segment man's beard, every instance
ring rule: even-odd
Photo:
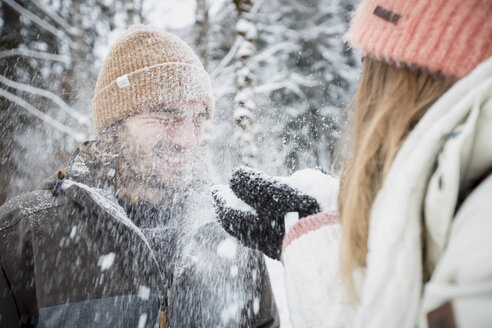
[[[120,153],[119,170],[121,174],[120,178],[135,180],[138,184],[172,194],[179,193],[183,193],[189,186],[192,181],[198,158],[196,151],[192,152],[189,151],[185,154],[175,147],[162,141],[156,144],[149,153],[137,146],[134,146],[128,142],[119,142]],[[182,155],[187,157],[187,165],[177,168],[169,167],[166,163],[166,155],[170,154]]]

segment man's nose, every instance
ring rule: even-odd
[[[181,121],[176,123],[170,127],[170,134],[169,136],[173,144],[180,147],[182,149],[191,149],[197,146],[200,140],[196,133],[195,128],[194,121],[190,118],[186,118]]]

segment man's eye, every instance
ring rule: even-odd
[[[204,123],[205,119],[204,117],[195,117],[193,120],[193,121],[196,125],[200,125]]]
[[[205,113],[200,113],[196,115],[193,120],[194,120],[195,123],[200,124],[204,122],[206,120],[207,116]]]
[[[156,119],[157,124],[158,123],[165,124],[169,123],[176,122],[179,118],[175,116],[167,116],[163,117],[160,117]]]

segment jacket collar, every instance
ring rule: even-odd
[[[109,190],[90,187],[80,182],[75,181],[66,178],[62,180],[60,187],[61,191],[73,201],[87,209],[96,216],[101,223],[110,226],[117,226],[128,234],[138,238],[132,238],[133,242],[128,248],[131,252],[134,248],[142,250],[143,258],[150,262],[154,274],[161,299],[161,311],[167,311],[167,291],[168,287],[163,279],[156,259],[148,242],[138,227],[129,219],[124,210],[119,204],[113,193]]]

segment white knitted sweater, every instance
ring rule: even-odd
[[[361,300],[357,306],[350,306],[338,273],[338,257],[340,237],[340,227],[333,216],[322,214],[300,220],[286,235],[282,256],[285,269],[287,294],[291,320],[295,327],[428,327],[428,313],[450,301],[452,312],[444,312],[442,320],[454,320],[459,327],[492,327],[492,178],[488,177],[468,196],[455,214],[459,195],[468,185],[492,168],[492,58],[476,68],[471,74],[458,82],[432,106],[409,136],[398,153],[372,208],[368,244],[367,266],[358,279],[358,289]],[[423,282],[424,269],[432,275],[429,281]]]

